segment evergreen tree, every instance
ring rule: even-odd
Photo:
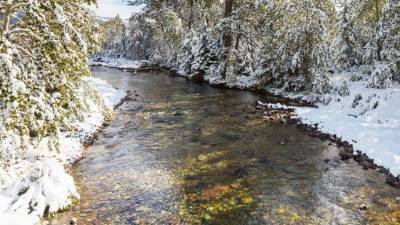
[[[333,65],[341,69],[357,68],[357,66],[366,65],[369,69],[376,63],[376,69],[373,73],[370,69],[367,73],[374,74],[373,83],[388,74],[388,67],[381,65],[390,60],[391,70],[398,71],[397,53],[396,30],[395,10],[397,2],[389,0],[384,13],[392,16],[383,16],[383,6],[386,0],[341,0],[336,6],[329,0],[259,1],[247,0],[243,1],[191,0],[167,1],[148,0],[144,1],[128,1],[133,4],[143,3],[147,5],[144,12],[136,18],[132,17],[128,34],[123,47],[133,55],[142,55],[153,62],[177,68],[180,73],[191,77],[195,74],[203,73],[217,82],[234,83],[238,77],[256,75],[262,85],[281,88],[290,91],[311,91],[321,93],[328,91],[328,69]],[[136,52],[131,49],[140,49]]]
[[[94,18],[83,4],[94,4],[93,0],[56,1],[52,0],[7,0],[0,3],[0,10],[2,21],[0,36],[0,109],[1,113],[0,124],[1,133],[0,139],[12,133],[22,136],[26,140],[31,140],[50,135],[56,135],[60,129],[72,129],[67,121],[79,118],[84,105],[77,97],[75,93],[77,88],[80,84],[80,78],[89,74],[88,57],[96,48],[97,39],[96,35],[97,31]],[[12,22],[10,18],[17,18]]]
[[[389,0],[385,6],[383,15],[383,20],[382,24],[381,35],[383,38],[383,49],[382,53],[385,60],[389,62],[392,66],[393,71],[395,80],[400,81],[400,2],[396,0]]]
[[[123,49],[125,58],[137,60],[144,59],[148,59],[150,54],[149,50],[152,45],[152,32],[150,31],[150,27],[151,21],[147,20],[143,14],[135,14],[130,17],[125,38]]]
[[[116,17],[103,23],[100,25],[101,43],[101,47],[102,51],[96,55],[98,55],[110,57],[114,57],[118,58],[124,56],[122,55],[126,52],[125,45],[126,31],[126,27],[123,21],[118,14]]]
[[[333,46],[333,56],[335,65],[339,68],[344,69],[348,69],[351,67],[359,64],[356,49],[357,49],[353,26],[352,22],[350,21],[349,8],[348,0],[344,0],[342,4],[341,8],[338,13],[338,20],[336,26],[336,32],[334,41]]]
[[[383,6],[386,0],[352,0],[350,3],[352,7],[349,8],[350,14],[350,20],[353,24],[354,32],[356,35],[357,45],[359,47],[358,51],[360,56],[359,63],[371,65],[375,62],[373,61],[375,60],[381,61],[382,41],[381,35],[379,35],[381,16],[382,18]]]
[[[275,22],[275,34],[272,41],[272,52],[273,57],[270,62],[271,81],[272,85],[280,87],[285,90],[298,91],[311,91],[322,92],[327,91],[328,87],[327,82],[327,69],[329,62],[329,55],[327,25],[328,20],[326,14],[321,9],[317,8],[313,1],[307,0],[298,0],[294,1],[286,2],[279,6],[279,19]]]

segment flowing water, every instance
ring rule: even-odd
[[[72,169],[81,193],[81,201],[67,211],[52,218],[49,224],[69,224],[70,218],[76,218],[79,224],[216,224],[220,225],[275,224],[400,224],[399,191],[385,184],[384,176],[372,170],[364,170],[352,160],[344,162],[339,160],[338,149],[327,142],[308,136],[296,126],[264,121],[260,116],[247,113],[244,109],[258,100],[268,100],[249,92],[215,89],[205,84],[198,84],[181,78],[158,74],[134,74],[114,69],[98,67],[93,69],[94,75],[108,81],[118,88],[132,91],[134,99],[123,104],[117,111],[113,123],[105,129],[93,146],[88,149],[88,155]]]

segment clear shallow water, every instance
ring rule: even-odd
[[[77,218],[79,224],[219,224],[223,225],[252,224],[399,224],[400,218],[399,198],[400,192],[385,184],[383,175],[376,172],[363,170],[353,161],[343,162],[339,160],[337,148],[317,139],[310,137],[294,126],[265,122],[258,116],[244,112],[243,108],[252,104],[261,98],[248,92],[214,89],[204,84],[197,84],[184,79],[160,74],[132,74],[113,69],[98,67],[93,69],[94,75],[107,80],[119,88],[132,91],[136,100],[127,102],[117,111],[114,122],[105,129],[93,146],[88,149],[88,155],[73,168],[73,173],[80,189],[81,201],[69,210],[56,216],[48,224],[68,224],[71,218]],[[364,204],[368,210],[359,210]]]

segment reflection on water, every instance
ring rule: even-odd
[[[343,162],[338,159],[337,149],[327,143],[308,136],[294,126],[265,122],[259,116],[246,113],[242,109],[261,98],[250,93],[228,90],[220,90],[174,77],[144,74],[133,75],[112,69],[94,68],[94,74],[111,82],[116,86],[133,92],[136,100],[125,103],[117,112],[115,120],[88,150],[88,156],[73,169],[81,192],[81,203],[54,218],[51,224],[64,224],[74,217],[82,224],[216,224],[220,225],[257,224],[398,224],[400,220],[398,191],[384,184],[384,177],[376,172],[363,170],[352,161]]]

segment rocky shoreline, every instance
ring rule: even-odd
[[[304,130],[309,136],[313,137],[318,138],[324,141],[328,141],[336,146],[341,150],[338,152],[340,159],[344,161],[353,159],[355,161],[365,170],[369,170],[370,169],[378,171],[386,176],[386,183],[400,190],[400,176],[395,177],[388,169],[375,163],[374,160],[367,156],[366,154],[359,150],[354,149],[353,144],[343,140],[335,134],[330,134],[322,132],[318,129],[319,124],[310,125],[302,123],[300,119],[296,117],[295,113],[295,109],[290,107],[272,107],[266,104],[257,103],[254,107],[254,110],[244,109],[246,111],[250,113],[257,113],[268,121],[276,121],[290,125],[294,125],[298,128]]]

